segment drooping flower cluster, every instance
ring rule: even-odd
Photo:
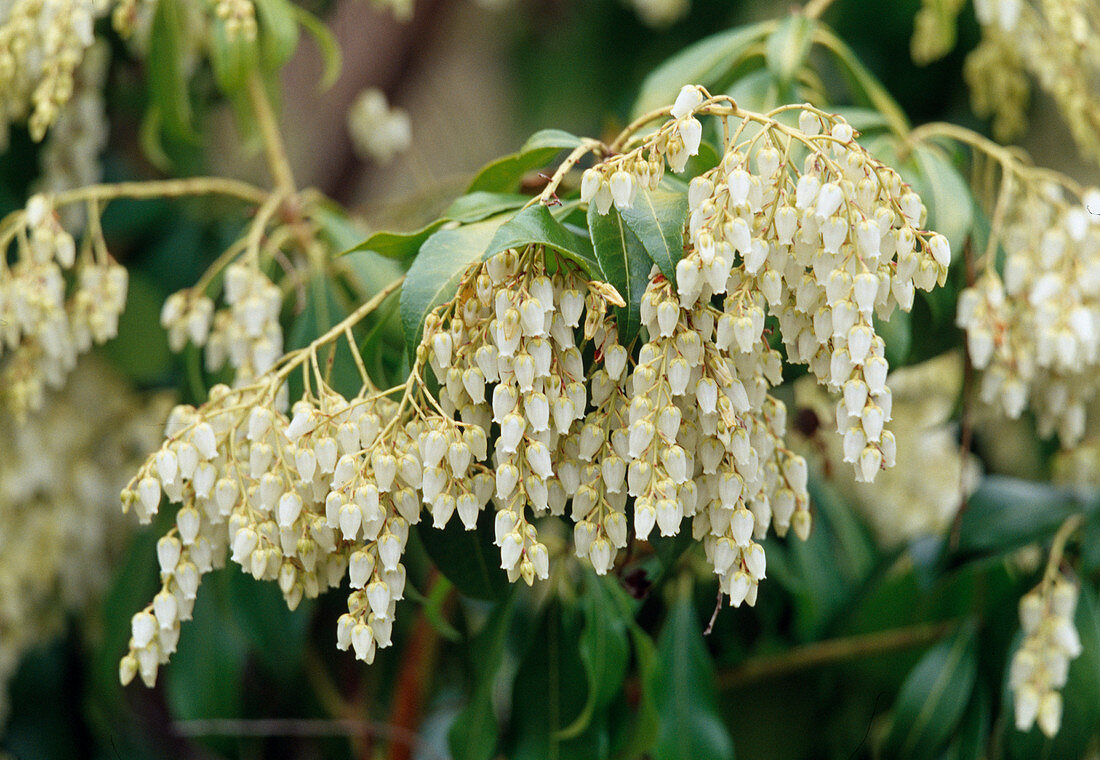
[[[283,353],[283,332],[279,320],[283,299],[282,291],[257,267],[246,263],[234,263],[226,266],[223,291],[226,307],[217,310],[211,298],[193,289],[174,293],[166,300],[161,313],[161,324],[168,333],[170,349],[179,352],[189,339],[196,346],[205,347],[206,368],[210,371],[220,370],[227,362],[235,371],[235,385],[244,385],[268,371]]]
[[[965,70],[976,112],[994,116],[994,131],[1000,140],[1011,139],[1023,131],[1029,90],[1028,74],[1035,78],[1044,92],[1053,98],[1082,152],[1093,159],[1100,158],[1100,109],[1094,91],[1100,79],[1100,44],[1096,29],[1100,19],[1092,0],[974,0],[975,12],[982,29],[982,40],[968,58]]]
[[[372,160],[380,164],[387,164],[398,154],[408,149],[412,139],[410,118],[403,109],[391,107],[382,91],[376,88],[368,88],[360,93],[348,111],[348,129],[356,152],[365,160]]]
[[[963,383],[963,357],[952,352],[925,362],[892,371],[887,378],[893,397],[892,425],[897,447],[897,466],[881,473],[874,484],[852,483],[845,477],[837,476],[836,468],[843,459],[843,446],[827,430],[834,422],[834,403],[812,377],[801,378],[795,382],[795,398],[799,415],[810,415],[798,429],[807,439],[799,448],[811,462],[817,461],[836,487],[864,517],[882,547],[892,548],[926,535],[945,534],[964,499],[976,489],[981,474],[977,457],[960,449],[956,426],[949,424]]]
[[[1019,611],[1024,640],[1012,659],[1008,683],[1014,693],[1016,728],[1027,732],[1037,722],[1042,732],[1049,737],[1056,736],[1060,727],[1063,708],[1060,690],[1067,683],[1069,662],[1082,653],[1082,645],[1074,623],[1074,616],[1078,595],[1078,587],[1059,572],[1051,582],[1045,582],[1021,598]]]
[[[140,398],[106,367],[86,357],[76,369],[63,393],[50,394],[42,408],[21,425],[7,414],[0,414],[0,525],[0,685],[0,728],[7,712],[7,685],[26,651],[43,643],[63,629],[66,616],[92,610],[109,580],[127,529],[113,502],[120,486],[140,462],[136,453],[156,445],[157,427],[167,409],[164,398]]]
[[[1029,405],[1036,415],[1042,436],[1057,433],[1063,446],[1070,448],[1078,444],[1086,428],[1086,406],[1096,394],[1100,351],[1100,218],[1088,210],[1100,209],[1100,191],[1093,190],[1078,199],[1052,182],[1010,174],[998,203],[1004,207],[1004,225],[998,238],[1005,252],[1003,276],[989,260],[975,285],[961,293],[956,322],[966,330],[971,362],[983,372],[981,391],[982,400],[999,405],[1008,416],[1016,419]]]
[[[0,394],[8,406],[19,415],[42,404],[44,387],[60,387],[81,354],[115,336],[127,296],[128,271],[110,258],[97,232],[91,234],[79,253],[73,237],[61,225],[50,196],[39,194],[29,200],[26,209],[9,218],[11,225],[0,231],[4,241],[15,239],[17,251],[13,264],[0,259],[0,355],[10,354],[0,372]],[[66,271],[72,271],[71,284],[67,284]]]

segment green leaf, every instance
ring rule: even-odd
[[[972,693],[977,674],[977,644],[974,624],[967,623],[949,637],[932,648],[922,657],[903,683],[895,708],[893,720],[883,748],[883,756],[894,758],[934,758],[953,733],[961,718]]]
[[[895,310],[887,319],[874,318],[876,333],[884,339],[886,359],[891,367],[899,367],[905,364],[910,352],[912,344],[912,318],[910,313],[899,310]]]
[[[264,65],[270,70],[277,70],[285,64],[297,48],[299,37],[298,21],[296,17],[294,4],[288,0],[255,0],[260,37],[261,53]]]
[[[482,191],[501,193],[513,192],[518,186],[521,179],[530,170],[545,167],[560,151],[578,147],[582,142],[579,137],[560,130],[550,130],[536,132],[518,152],[500,158],[483,167],[468,187],[467,192]]]
[[[628,606],[616,603],[615,596],[622,593],[615,578],[599,578],[591,569],[585,572],[585,593],[581,600],[585,623],[580,640],[580,654],[588,680],[587,697],[581,712],[573,722],[555,735],[559,739],[572,739],[588,728],[596,711],[604,709],[621,690],[629,659],[628,626],[633,623]]]
[[[305,599],[295,611],[289,610],[281,593],[274,584],[257,582],[249,575],[235,569],[226,573],[228,599],[236,627],[248,643],[250,650],[269,675],[284,684],[290,684],[299,676],[310,630],[312,600]]]
[[[165,332],[160,326],[159,315],[165,295],[150,278],[141,271],[131,270],[125,309],[120,316],[117,336],[102,347],[104,354],[135,383],[149,385],[163,380],[172,365],[172,357],[168,345]]]
[[[241,33],[229,38],[224,21],[217,19],[212,24],[212,34],[210,44],[210,58],[215,80],[220,90],[227,95],[243,91],[247,84],[249,76],[257,69],[259,61],[259,52],[256,40],[248,38]]]
[[[516,610],[518,594],[510,592],[506,599],[496,606],[482,630],[469,643],[468,651],[476,654],[472,661],[476,668],[475,683],[470,699],[465,708],[457,715],[448,735],[448,742],[454,760],[489,760],[494,756],[500,731],[492,700],[495,682],[505,653],[508,636]]]
[[[409,232],[394,232],[382,231],[374,233],[364,240],[345,250],[343,255],[358,251],[370,251],[391,259],[404,262],[410,261],[417,254],[424,242],[447,222],[448,218],[440,218],[417,230]]]
[[[336,289],[332,280],[323,273],[315,273],[309,281],[309,295],[305,308],[295,321],[289,333],[287,342],[288,350],[305,347],[313,340],[328,330],[348,314],[346,299]],[[357,393],[363,384],[350,348],[343,337],[329,345],[318,350],[318,359],[331,387],[349,398]],[[293,384],[291,394],[299,393],[299,373],[293,373],[290,379]]]
[[[542,624],[537,628],[530,648],[516,676],[514,688],[511,732],[514,745],[503,755],[512,760],[602,760],[610,755],[610,745],[605,715],[598,715],[580,736],[568,739],[559,738],[561,729],[574,721],[582,708],[579,696],[586,688],[586,675],[579,649],[579,641],[582,634],[580,616],[572,605],[559,601],[551,605]]]
[[[336,38],[326,24],[314,15],[297,4],[293,4],[293,9],[301,26],[314,38],[322,57],[324,68],[320,86],[321,91],[331,87],[340,75],[342,64],[342,53]]]
[[[674,283],[676,266],[683,255],[683,234],[688,211],[686,194],[661,190],[652,191],[640,189],[631,208],[624,210],[622,216],[627,225],[639,239],[649,256],[668,280]]]
[[[512,217],[499,228],[491,241],[485,254],[486,258],[505,250],[535,244],[548,247],[580,266],[593,279],[603,279],[603,273],[597,260],[590,241],[573,232],[556,219],[547,207],[541,204],[535,204]]]
[[[486,248],[507,217],[500,215],[469,225],[438,230],[425,240],[409,270],[401,294],[401,317],[409,353],[414,352],[419,344],[422,333],[424,318],[436,307],[452,297],[462,276],[470,264],[484,260]]]
[[[1036,726],[1027,732],[1017,731],[1014,724],[1012,693],[1008,686],[1008,664],[1005,669],[1002,710],[1004,716],[1006,755],[1013,760],[1059,760],[1063,758],[1082,758],[1100,735],[1100,608],[1097,604],[1095,587],[1085,579],[1081,588],[1074,622],[1081,641],[1082,653],[1070,663],[1067,682],[1062,690],[1063,714],[1060,730],[1053,739],[1047,739]],[[1017,635],[1017,646],[1022,637]]]
[[[765,60],[768,68],[780,83],[787,85],[792,81],[803,65],[812,45],[816,21],[799,12],[781,21],[778,27],[768,38],[765,45]]]
[[[530,196],[518,194],[481,191],[475,191],[457,198],[444,212],[443,217],[466,223],[477,221],[507,211],[519,208],[530,200]]]
[[[148,62],[151,107],[156,109],[158,125],[174,138],[189,141],[197,141],[198,137],[192,126],[192,116],[188,92],[188,81],[183,71],[183,48],[180,36],[185,28],[182,11],[178,0],[158,0],[154,13],[150,37]]]
[[[629,346],[638,332],[640,325],[640,302],[647,285],[649,273],[653,263],[641,242],[626,224],[615,207],[611,208],[607,214],[599,214],[594,204],[589,204],[587,215],[589,228],[596,258],[607,282],[616,288],[626,303],[625,308],[615,308],[620,340],[623,345]]]
[[[958,549],[960,554],[1002,553],[1052,536],[1067,517],[1081,510],[1082,506],[1072,492],[1047,484],[997,475],[984,477],[975,493],[971,495],[960,523]]]
[[[493,544],[494,535],[492,510],[483,510],[479,517],[476,529],[468,532],[455,515],[441,531],[424,520],[417,525],[417,533],[428,555],[439,570],[463,595],[473,598],[487,600],[496,600],[504,597],[509,587],[506,574],[500,567],[500,552]]]
[[[639,625],[633,623],[629,630],[637,665],[638,679],[640,690],[637,715],[626,731],[627,743],[615,752],[615,757],[619,760],[632,760],[650,753],[657,739],[660,717],[654,696],[658,666],[656,647],[651,639]]]
[[[672,105],[680,90],[686,84],[702,85],[713,91],[724,88],[729,76],[755,44],[762,42],[776,27],[777,21],[766,21],[729,30],[702,40],[690,46],[667,60],[651,72],[643,82],[632,109],[632,118],[656,109]]]
[[[822,24],[814,29],[814,41],[831,53],[839,68],[842,75],[848,83],[857,105],[868,107],[881,113],[900,134],[907,134],[909,130],[909,122],[904,112],[886,89],[863,63],[859,59],[847,44]]]
[[[942,756],[942,760],[983,760],[986,756],[986,744],[989,738],[992,721],[991,699],[987,688],[979,682],[945,754]]]
[[[761,68],[737,79],[727,92],[740,106],[749,110],[760,112],[766,112],[780,105],[781,97],[784,88],[769,69]],[[747,130],[758,131],[757,125],[750,125]]]
[[[685,595],[671,606],[658,642],[657,665],[653,692],[659,718],[657,740],[652,755],[655,760],[696,760],[700,758],[733,760],[734,748],[727,730],[717,712],[713,665],[703,641],[701,624],[697,618],[689,595]]]
[[[916,176],[907,178],[920,195],[928,210],[928,227],[944,235],[948,240],[955,255],[959,259],[974,222],[974,207],[969,185],[954,166],[945,152],[936,145],[921,144],[914,147],[913,156],[916,167]]]

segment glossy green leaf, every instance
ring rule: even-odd
[[[542,624],[536,629],[530,648],[516,675],[513,693],[511,745],[504,754],[510,760],[544,760],[551,757],[560,760],[603,760],[609,757],[610,747],[605,715],[598,714],[581,735],[567,739],[561,738],[560,729],[575,721],[584,704],[582,696],[586,689],[586,675],[578,644],[582,635],[582,618],[577,609],[569,603],[559,601],[551,605]]]
[[[893,720],[883,746],[883,756],[900,759],[936,757],[956,728],[970,699],[977,674],[977,643],[974,624],[968,623],[928,651],[909,674],[902,686],[895,706]]]
[[[767,67],[782,84],[790,83],[804,64],[813,42],[813,32],[816,25],[816,21],[799,12],[790,15],[780,23],[778,27],[767,39],[765,46],[765,59]]]
[[[408,232],[396,232],[382,231],[374,233],[360,242],[345,250],[343,255],[358,251],[370,251],[385,257],[406,263],[416,256],[424,242],[447,222],[448,218],[440,218],[416,230]]]
[[[654,191],[639,189],[633,205],[622,213],[623,220],[639,239],[651,259],[670,282],[675,283],[675,268],[683,255],[683,234],[688,212],[686,194],[658,189]]]
[[[481,191],[474,191],[458,198],[451,204],[443,214],[443,218],[452,219],[466,223],[477,221],[507,211],[519,208],[530,200],[530,196],[512,193],[505,193]]]
[[[730,72],[736,67],[754,44],[762,42],[777,26],[776,21],[766,21],[729,30],[701,40],[668,59],[649,74],[643,82],[632,109],[632,116],[636,117],[653,110],[672,105],[680,90],[686,84],[700,84],[711,90],[724,89]]]
[[[560,130],[548,129],[535,133],[518,152],[499,158],[482,168],[469,186],[467,192],[484,191],[498,193],[512,193],[518,188],[520,181],[527,172],[544,167],[561,151],[578,147],[581,143],[581,138]]]
[[[332,86],[339,77],[342,66],[342,52],[335,37],[326,24],[314,15],[297,4],[293,5],[299,24],[314,38],[322,57],[323,65],[323,73],[319,88],[325,90]]]
[[[464,595],[473,598],[487,600],[496,600],[504,597],[509,587],[506,574],[500,567],[500,552],[493,543],[494,535],[492,510],[483,510],[479,517],[476,529],[468,532],[455,514],[443,530],[434,528],[429,521],[423,521],[415,527],[426,552],[441,573]]]
[[[1066,686],[1061,690],[1063,701],[1063,715],[1060,729],[1053,739],[1048,739],[1036,726],[1026,733],[1016,730],[1013,718],[1013,705],[1011,691],[1007,688],[1008,666],[1006,662],[1002,709],[1005,728],[1004,743],[1009,760],[1056,760],[1085,757],[1088,746],[1093,746],[1100,737],[1100,607],[1097,603],[1095,587],[1086,579],[1082,584],[1074,621],[1082,646],[1082,654],[1070,663]],[[1010,651],[1015,652],[1021,638],[1018,634],[1016,643]]]
[[[605,708],[621,690],[629,659],[628,629],[633,620],[625,606],[617,603],[614,597],[622,593],[615,578],[599,577],[591,569],[585,572],[584,594],[580,600],[584,616],[584,626],[580,640],[580,654],[588,680],[588,690],[584,706],[573,723],[557,732],[557,739],[568,739],[578,736],[589,726],[596,711]]]
[[[1042,541],[1051,537],[1066,518],[1083,507],[1073,493],[1048,484],[997,475],[984,477],[975,493],[971,495],[960,523],[958,549],[960,554],[1002,553],[1036,541]]]
[[[648,278],[653,262],[639,239],[626,224],[614,206],[604,215],[599,214],[594,204],[589,204],[587,215],[588,225],[595,254],[607,282],[614,286],[626,303],[625,307],[615,309],[620,342],[628,347],[638,332],[640,325],[640,303],[648,282]]]
[[[188,81],[183,70],[183,49],[181,35],[185,28],[180,0],[158,0],[154,13],[149,43],[150,53],[148,57],[149,81],[151,104],[156,110],[156,123],[169,135],[177,139],[193,141],[198,139],[192,125],[192,116],[188,90]]]
[[[946,237],[956,258],[961,257],[964,245],[974,223],[974,207],[969,184],[960,174],[944,151],[935,145],[924,144],[915,146],[913,153],[917,174],[907,178],[920,195],[928,210],[928,228],[941,233]]]
[[[497,230],[485,253],[486,258],[502,251],[534,244],[549,247],[579,266],[593,279],[603,279],[603,273],[597,260],[590,241],[572,231],[556,219],[548,208],[541,204],[535,204],[512,217]]]
[[[290,0],[255,0],[260,39],[261,53],[265,67],[271,70],[278,70],[287,62],[296,49],[299,39],[299,27],[294,5]]]
[[[439,230],[426,239],[408,272],[401,294],[401,317],[408,350],[412,353],[419,344],[425,318],[429,312],[452,297],[463,274],[470,265],[483,259],[487,248],[506,218],[502,215],[468,225]]]
[[[659,718],[657,740],[652,753],[654,760],[696,760],[701,757],[713,760],[732,760],[735,750],[728,732],[717,712],[713,664],[702,639],[702,625],[696,615],[690,597],[686,595],[672,605],[658,641],[657,664],[653,692]]]
[[[470,642],[469,651],[476,653],[473,663],[476,670],[473,691],[465,708],[457,715],[448,735],[448,742],[453,760],[491,760],[497,747],[500,730],[492,699],[495,681],[505,654],[508,634],[515,613],[517,594],[509,593],[506,599],[498,604],[482,629]]]

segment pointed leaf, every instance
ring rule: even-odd
[[[293,3],[288,0],[255,0],[260,38],[261,54],[265,67],[271,70],[278,70],[293,55],[299,40],[299,29]]]
[[[968,623],[926,653],[906,678],[896,703],[893,722],[884,744],[883,755],[894,758],[934,758],[953,733],[961,718],[972,693],[977,674],[977,645],[974,624]]]
[[[342,52],[335,37],[326,24],[314,15],[297,4],[293,5],[299,24],[314,38],[322,57],[324,68],[320,86],[320,90],[326,90],[334,84],[340,74],[342,66]]]
[[[183,49],[180,37],[185,27],[179,0],[159,0],[156,5],[150,34],[148,63],[150,78],[149,83],[152,108],[156,109],[157,119],[156,123],[171,136],[181,140],[194,141],[198,139],[191,123],[192,118],[187,79],[183,72]]]
[[[509,587],[506,574],[500,567],[500,552],[493,544],[494,535],[492,510],[482,510],[475,530],[467,531],[455,514],[442,530],[434,528],[427,519],[415,526],[425,551],[439,570],[455,587],[461,594],[472,598],[492,601],[503,598]]]
[[[615,309],[621,344],[629,346],[640,327],[640,305],[653,262],[639,239],[626,224],[617,209],[612,207],[606,215],[599,214],[594,204],[588,204],[588,225],[596,257],[608,283],[615,287],[626,302],[626,307]]]
[[[519,208],[530,200],[530,196],[512,193],[503,193],[480,191],[474,191],[458,198],[444,211],[443,217],[467,223],[480,220],[484,218],[510,210]]]
[[[639,190],[633,206],[621,213],[625,222],[638,238],[654,263],[658,266],[664,276],[675,284],[675,268],[683,255],[683,234],[688,212],[686,194],[659,189],[655,191]]]
[[[803,65],[812,45],[814,28],[817,22],[801,13],[795,13],[782,20],[777,29],[768,37],[765,47],[765,59],[767,67],[782,84],[786,85],[790,83]]]
[[[958,551],[963,554],[1001,553],[1037,541],[1045,540],[1052,536],[1065,519],[1083,507],[1073,493],[1051,485],[1004,476],[990,475],[983,479],[975,493],[969,497],[967,509],[960,521]]]
[[[502,215],[468,225],[438,230],[425,240],[406,277],[401,296],[401,317],[409,352],[415,352],[421,337],[424,319],[429,312],[452,297],[462,276],[470,264],[480,261],[485,257],[486,248],[506,217]]]
[[[690,596],[684,596],[672,606],[658,642],[657,670],[653,691],[659,717],[657,742],[653,750],[653,760],[695,760],[700,757],[712,760],[732,760],[734,753],[733,745],[727,730],[717,713],[713,664],[702,639],[702,626],[695,613]]]
[[[445,217],[433,221],[421,228],[410,232],[400,232],[380,231],[372,234],[363,241],[344,251],[342,255],[358,251],[371,251],[387,258],[399,261],[409,261],[414,257],[428,238],[449,220]]]
[[[555,250],[578,265],[593,279],[603,279],[603,273],[595,257],[591,242],[572,231],[555,219],[550,210],[542,204],[536,204],[515,215],[501,226],[492,239],[485,254],[486,258],[504,250],[523,247],[532,244],[542,245]]]
[[[468,187],[468,192],[481,191],[504,193],[516,190],[522,177],[529,171],[544,167],[559,153],[563,150],[575,148],[581,144],[581,138],[560,130],[544,130],[534,134],[518,152],[500,158],[484,166]]]

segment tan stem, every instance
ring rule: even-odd
[[[269,170],[276,186],[288,199],[296,194],[296,186],[275,114],[268,97],[262,77],[257,70],[250,75],[248,82],[249,97],[260,131],[264,150]]]

